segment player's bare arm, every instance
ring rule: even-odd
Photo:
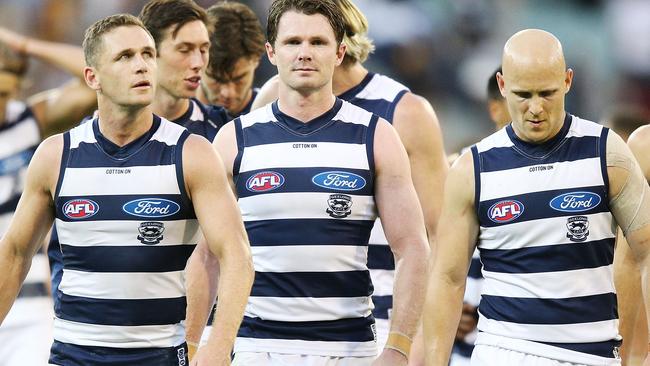
[[[379,120],[375,134],[375,145],[383,148],[375,150],[376,178],[376,200],[378,209],[388,241],[395,257],[396,267],[394,290],[394,302],[390,334],[388,344],[376,362],[377,365],[391,365],[406,364],[408,351],[401,346],[415,335],[422,308],[424,298],[422,289],[425,287],[426,269],[429,252],[421,209],[412,181],[406,153],[395,130],[385,120]]]
[[[433,311],[428,311],[423,314],[423,323],[427,365],[447,365],[461,313],[467,273],[473,251],[475,247],[479,227],[474,205],[474,179],[472,154],[468,152],[459,158],[450,170],[445,185],[443,205],[433,252],[433,266],[430,271],[426,303],[426,309],[437,309]]]
[[[237,330],[241,322],[253,279],[253,270],[251,256],[246,233],[241,218],[240,212],[233,193],[229,188],[221,159],[209,143],[200,136],[191,135],[184,146],[183,156],[184,174],[189,195],[193,202],[196,215],[210,252],[216,257],[220,265],[220,273],[218,287],[219,302],[215,314],[213,331],[204,350],[200,350],[193,361],[195,365],[229,364],[230,354]],[[205,291],[205,289],[189,288],[187,296],[194,296],[193,291]]]

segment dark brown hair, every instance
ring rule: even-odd
[[[150,0],[144,7],[140,13],[139,17],[152,36],[157,48],[163,40],[165,31],[170,27],[174,27],[171,33],[171,37],[175,38],[181,27],[190,22],[195,21],[200,21],[207,25],[208,23],[206,11],[192,0]]]
[[[131,14],[117,14],[115,15],[111,15],[96,22],[85,31],[84,38],[82,45],[84,53],[85,61],[88,66],[96,66],[98,53],[102,45],[102,36],[114,29],[124,26],[137,26],[149,33],[141,21]]]
[[[265,37],[259,20],[253,10],[241,3],[225,1],[214,5],[207,9],[209,23],[212,29],[210,37],[209,62],[207,69],[208,74],[216,79],[229,79],[237,61],[242,58],[259,58],[265,53]]]
[[[289,11],[294,11],[308,15],[321,14],[328,20],[333,30],[338,43],[342,42],[346,30],[344,18],[341,10],[334,1],[330,0],[274,0],[269,10],[267,22],[267,38],[269,43],[273,45],[277,36],[279,22],[282,15]]]

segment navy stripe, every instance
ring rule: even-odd
[[[174,152],[177,145],[170,146],[163,142],[151,140],[144,144],[141,148],[125,158],[119,159],[111,157],[101,148],[99,144],[82,142],[79,144],[78,148],[72,149],[70,153],[71,157],[68,168],[90,168],[94,167],[117,168],[121,168],[143,166],[170,165],[174,163]]]
[[[481,279],[483,278],[482,273],[482,264],[480,259],[478,258],[472,258],[470,262],[470,264],[468,272],[468,277],[474,279]]]
[[[478,146],[474,145],[470,148],[471,152],[473,161],[474,181],[474,207],[476,212],[478,213],[479,209],[481,189],[481,184],[480,173],[482,169],[481,162],[478,151],[477,147]]]
[[[54,199],[55,203],[58,198],[63,180],[65,175],[65,170],[69,163],[70,157],[70,132],[68,131],[63,134],[63,145],[61,163],[59,171],[59,174],[55,191]]]
[[[622,342],[617,340],[612,340],[608,341],[588,343],[561,343],[537,342],[552,346],[572,350],[578,352],[585,353],[607,358],[615,358],[615,353],[614,349],[621,346]]]
[[[0,205],[0,215],[8,213],[14,213],[16,209],[21,196],[21,194],[20,193],[11,197],[6,201],[1,204]]]
[[[321,272],[284,272],[280,273],[270,272],[256,272],[253,287],[250,296],[269,297],[359,297],[370,296],[373,290],[369,273],[366,269],[359,271]]]
[[[491,227],[502,226],[506,224],[491,221],[490,216],[490,208],[495,204],[501,201],[516,200],[523,204],[523,211],[519,217],[514,220],[507,223],[515,223],[555,217],[585,215],[606,212],[610,212],[606,200],[606,194],[604,186],[593,186],[591,187],[577,187],[565,189],[554,190],[535,192],[498,198],[490,200],[481,201],[479,204],[479,222],[482,227]],[[596,205],[595,197],[592,201],[591,207],[577,211],[568,212],[559,210],[551,207],[551,201],[558,196],[573,192],[589,192],[598,195],[600,202]]]
[[[452,353],[468,359],[470,359],[474,349],[474,345],[463,341],[454,340],[454,344],[452,349]]]
[[[486,271],[506,273],[534,273],[551,272],[595,268],[613,264],[615,237],[596,241],[553,245],[504,250],[498,249],[480,249],[482,262]]]
[[[374,196],[374,191],[373,182],[371,174],[368,170],[362,169],[343,169],[331,167],[302,167],[300,168],[281,168],[265,169],[243,172],[237,175],[236,189],[240,198],[269,193],[292,193],[296,192],[300,193],[315,192],[340,193],[356,195]],[[342,189],[338,189],[332,184],[327,188],[315,184],[313,180],[316,176],[326,172],[336,172],[351,173],[362,177],[363,181],[352,176],[346,179],[339,178],[339,182],[356,182],[356,190]],[[284,178],[284,182],[279,186],[271,190],[263,191],[254,191],[247,186],[250,178],[262,172],[276,172]]]
[[[49,363],[54,365],[77,366],[85,366],[89,365],[98,366],[127,366],[131,365],[146,366],[170,366],[189,365],[187,346],[185,343],[176,347],[162,348],[123,348],[84,346],[60,342],[55,340],[51,348]]]
[[[372,245],[372,244],[368,246],[368,268],[375,270],[394,270],[395,268],[394,256],[391,250],[389,245]]]
[[[604,191],[605,193],[603,198],[608,208],[609,206],[609,180],[607,168],[606,149],[608,135],[609,129],[604,127],[601,132],[599,143],[599,149],[601,165],[601,171],[605,187]]]
[[[60,305],[56,310],[56,316],[61,319],[83,323],[104,325],[127,326],[164,325],[176,324],[185,319],[186,297],[127,300],[119,299],[100,299],[72,296],[62,293],[59,300]]]
[[[0,176],[10,175],[18,172],[28,166],[35,151],[39,144],[36,144],[31,147],[22,150],[4,158],[0,159]]]
[[[353,144],[361,144],[365,143],[366,130],[369,128],[364,125],[356,123],[351,123],[335,120],[332,121],[312,133],[304,135],[297,133],[285,126],[277,122],[262,123],[258,123],[244,129],[245,140],[244,141],[247,147],[276,143],[325,143],[329,142]],[[301,150],[296,150],[298,154]]]
[[[393,303],[393,295],[377,296],[372,295],[372,300],[375,307],[372,312],[373,316],[377,319],[382,319],[389,320],[389,310],[392,309]]]
[[[488,319],[524,324],[569,324],[595,322],[618,319],[617,309],[616,294],[612,293],[604,293],[606,294],[560,299],[519,298],[482,295],[479,307],[479,312]]]
[[[395,97],[392,102],[391,105],[388,110],[385,119],[391,123],[392,124],[393,124],[394,116],[395,111],[398,104],[405,94],[410,91],[408,89],[404,89],[399,92]]]
[[[177,194],[154,194],[149,196],[137,195],[108,195],[86,196],[59,196],[56,201],[56,217],[66,222],[89,221],[124,220],[138,221],[157,220],[169,221],[187,219],[196,219],[193,207],[182,202],[184,196]],[[66,217],[63,211],[67,202],[72,201],[81,200],[79,199],[92,200],[99,206],[95,214],[86,218],[73,219]],[[162,217],[150,216],[137,216],[133,213],[129,213],[123,209],[126,204],[135,200],[140,200],[146,207],[149,200],[152,202],[151,207],[160,208],[168,208],[170,213],[177,209],[179,211],[171,215]],[[179,206],[176,209],[173,204],[160,201],[162,199],[169,200],[174,202]],[[144,211],[140,214],[146,215]]]
[[[372,80],[376,74],[369,71],[360,82],[356,85],[339,95],[338,94],[338,98],[349,102],[354,104],[353,100],[355,99],[356,95],[360,93],[368,84]]]
[[[365,246],[369,239],[372,226],[375,221],[361,220],[310,219],[280,219],[276,220],[269,220],[249,221],[245,222],[245,226],[251,246],[299,245],[348,245]]]
[[[237,178],[239,174],[244,150],[245,143],[245,139],[243,131],[242,123],[240,117],[233,120],[238,153],[237,154],[233,162],[233,171],[234,183],[237,184]]]
[[[196,245],[150,246],[101,246],[83,247],[61,244],[65,269],[90,272],[167,272],[184,270],[188,259]]]
[[[519,150],[511,147],[505,147],[493,148],[487,151],[481,153],[482,167],[482,172],[489,172],[538,165],[550,164],[560,162],[568,162],[591,158],[599,157],[598,144],[599,137],[595,136],[585,136],[583,137],[571,137],[567,138],[555,149],[549,154],[541,158],[534,158],[527,155],[521,154]]]
[[[297,119],[282,112],[279,108],[278,101],[274,102],[271,106],[273,114],[278,121],[277,125],[283,127],[288,131],[295,135],[304,137],[318,133],[326,126],[330,126],[334,118],[342,107],[343,103],[342,99],[336,98],[332,108],[320,115],[308,121],[302,121]]]
[[[53,225],[51,233],[50,241],[48,245],[47,251],[49,262],[51,274],[51,285],[53,298],[55,302],[55,307],[57,300],[56,292],[58,289],[62,278],[63,272],[63,259],[58,237],[58,233],[55,225]]]
[[[378,121],[378,116],[373,114],[369,123],[368,127],[366,131],[367,136],[365,141],[366,145],[367,158],[369,167],[369,171],[372,173],[369,179],[369,183],[374,187],[375,164],[374,155],[374,139]]]
[[[321,341],[362,342],[373,341],[375,338],[372,328],[375,319],[372,316],[364,318],[352,318],[329,321],[289,322],[263,320],[258,318],[253,318],[245,316],[238,333],[238,337],[265,339],[292,339],[308,341]]]

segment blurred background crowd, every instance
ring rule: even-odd
[[[485,106],[487,80],[499,65],[502,47],[509,36],[523,28],[541,28],[554,33],[563,43],[568,65],[575,70],[573,89],[568,95],[567,110],[584,118],[605,123],[614,120],[650,121],[650,0],[356,0],[355,2],[368,17],[371,36],[377,49],[367,62],[369,69],[388,75],[409,86],[413,92],[424,96],[433,104],[441,123],[447,152],[451,153],[478,140],[493,130]],[[84,30],[96,20],[111,14],[125,12],[137,15],[146,0],[0,0],[0,25],[37,38],[81,45]],[[31,59],[31,66],[22,92],[26,96],[41,90],[58,86],[69,77],[60,71]],[[256,75],[255,86],[261,86],[276,71],[264,56]],[[270,0],[240,0],[255,10],[264,26]],[[199,4],[207,8],[217,0],[196,0]]]

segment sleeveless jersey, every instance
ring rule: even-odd
[[[64,133],[64,147],[61,168],[55,196],[56,225],[63,259],[63,274],[55,307],[54,337],[56,342],[81,346],[101,347],[104,354],[104,347],[127,349],[174,347],[184,343],[184,321],[186,306],[184,272],[186,262],[199,239],[198,223],[184,185],[182,161],[182,149],[189,132],[184,128],[154,115],[153,127],[146,134],[123,147],[115,146],[100,133],[97,118]]]
[[[230,118],[224,108],[216,106],[206,106],[194,98],[190,98],[189,108],[183,115],[172,122],[184,127],[192,133],[203,136],[211,142],[213,141],[218,131]],[[51,287],[55,303],[57,300],[56,292],[61,281],[62,271],[63,266],[58,236],[58,232],[53,227],[51,238],[48,247],[48,254],[51,271]],[[93,120],[93,118],[86,117],[80,124]]]
[[[393,284],[395,265],[393,255],[383,231],[379,218],[372,231],[369,244],[368,257],[368,265],[375,290],[372,297],[375,308],[372,313],[378,321],[378,330],[381,347],[388,333],[388,324],[379,323],[383,320],[388,320],[392,306]],[[340,98],[375,114],[392,124],[395,109],[397,104],[409,89],[396,81],[386,76],[369,72],[358,85],[340,95]]]
[[[336,98],[335,106],[323,115],[307,123],[300,122],[280,112],[276,102],[236,119],[235,124],[239,152],[234,162],[233,173],[239,204],[251,246],[256,273],[252,290],[235,346],[235,352],[264,352],[332,356],[372,356],[377,354],[370,296],[373,289],[367,266],[368,239],[375,219],[373,138],[378,118],[369,112]]]
[[[6,108],[5,123],[0,126],[0,238],[5,234],[24,188],[25,179],[27,168],[36,149],[41,141],[40,128],[31,110],[25,103],[16,101],[9,101]],[[32,265],[19,294],[17,302],[20,302],[23,298],[42,297],[48,297],[47,280],[48,282],[47,260],[43,252],[39,251],[32,260]],[[14,321],[20,323],[29,319],[30,315],[26,314],[22,315],[13,314],[4,321],[3,325],[7,326]],[[43,321],[37,317],[36,321]]]
[[[510,125],[471,147],[474,160],[477,211],[480,227],[478,243],[485,278],[479,310],[479,334],[476,344],[487,344],[568,362],[584,364],[605,364],[605,358],[614,359],[619,342],[616,297],[612,276],[615,224],[609,207],[608,184],[605,149],[608,130],[599,125],[567,114],[562,130],[554,138],[540,145],[529,144],[518,139]]]

